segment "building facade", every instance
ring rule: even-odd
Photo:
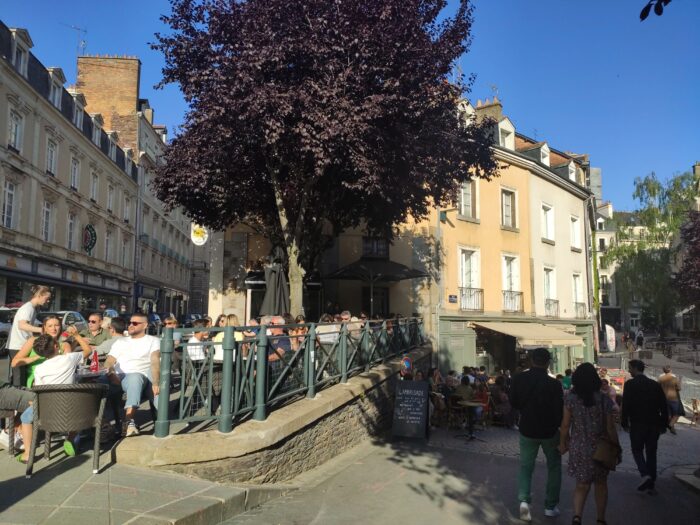
[[[136,206],[138,190],[136,161],[130,150],[120,147],[118,135],[99,112],[87,110],[88,100],[81,91],[65,88],[65,76],[60,68],[44,66],[31,51],[33,43],[27,30],[10,28],[0,22],[0,186],[0,305],[13,305],[28,300],[30,284],[49,284],[54,290],[51,309],[91,310],[103,303],[112,308],[130,304],[133,292]]]
[[[86,97],[89,110],[101,113],[108,127],[117,131],[119,145],[131,152],[138,163],[138,184],[135,202],[136,229],[135,274],[135,307],[147,311],[171,312],[177,315],[188,312],[193,246],[189,239],[190,223],[179,208],[166,214],[163,204],[155,197],[150,185],[156,168],[164,151],[167,136],[166,127],[154,124],[154,112],[147,99],[140,98],[140,62],[137,57],[97,56],[80,56],[78,60],[78,72],[77,87]]]

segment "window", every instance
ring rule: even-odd
[[[70,179],[70,187],[75,190],[77,190],[79,186],[80,162],[77,158],[73,157],[71,158]]]
[[[131,157],[127,156],[125,159],[125,172],[130,176],[131,176],[132,168],[132,161]]]
[[[568,171],[568,175],[570,180],[575,182],[577,181],[576,174],[576,168],[575,166],[572,162],[569,166]]]
[[[542,204],[542,212],[541,216],[542,224],[542,238],[553,241],[555,238],[554,211],[552,207],[546,204]]]
[[[146,257],[146,253],[145,249],[142,248],[140,251],[140,268],[142,271],[145,270]]]
[[[47,143],[46,165],[46,169],[47,173],[54,175],[56,174],[57,156],[58,146],[53,140],[49,139]]]
[[[504,291],[519,291],[520,289],[519,260],[517,256],[505,255],[502,258],[502,285]]]
[[[112,254],[112,232],[108,230],[105,235],[105,248],[104,257],[105,261],[109,262]]]
[[[116,143],[111,139],[109,140],[108,149],[108,154],[110,158],[114,161],[116,161]]]
[[[113,209],[114,193],[114,189],[112,185],[108,186],[107,201],[107,209],[110,213]]]
[[[515,216],[516,212],[515,201],[515,192],[510,190],[502,189],[501,192],[501,222],[504,227],[516,228],[516,223]]]
[[[479,278],[479,259],[477,251],[469,249],[460,249],[460,265],[461,269],[460,274],[460,286],[464,288],[479,288],[480,279]]]
[[[129,243],[127,239],[123,239],[122,242],[122,249],[121,266],[123,267],[127,267],[128,256],[129,248]]]
[[[573,274],[572,280],[572,284],[573,302],[576,303],[583,303],[583,296],[582,279],[580,274]]]
[[[152,273],[155,269],[156,263],[156,257],[154,253],[151,254],[150,268],[149,268]]]
[[[15,206],[16,186],[13,182],[5,181],[3,194],[2,217],[2,226],[10,229],[14,227],[14,212]]]
[[[92,140],[95,145],[99,147],[100,147],[101,139],[101,128],[99,124],[93,118],[93,127]]]
[[[547,166],[551,165],[550,164],[550,158],[549,149],[548,149],[545,144],[540,150],[540,159],[541,163]]]
[[[83,128],[84,109],[75,101],[73,111],[73,122],[75,126],[82,130]]]
[[[97,202],[98,197],[99,183],[99,179],[97,174],[93,170],[91,174],[90,199],[94,202]]]
[[[363,237],[363,256],[367,257],[388,258],[389,254],[389,248],[387,239],[372,237]]]
[[[599,238],[599,251],[604,252],[606,249],[606,239],[604,238]]]
[[[14,61],[14,65],[18,72],[22,75],[26,77],[27,65],[27,51],[17,43],[15,45]]]
[[[54,106],[60,110],[61,108],[61,102],[63,87],[59,84],[52,81],[50,87],[49,100]]]
[[[556,299],[556,287],[554,269],[545,267],[544,270],[544,299]]]
[[[581,237],[579,221],[578,217],[571,216],[570,221],[571,247],[579,249],[581,248]]]
[[[506,129],[500,128],[499,131],[499,146],[506,148],[510,148],[512,149],[511,145],[512,141],[512,132]]]
[[[52,220],[53,204],[48,201],[44,201],[43,203],[41,215],[41,237],[43,241],[47,242],[51,242],[51,230]]]
[[[11,109],[9,119],[8,146],[18,152],[21,152],[22,148],[23,128],[23,118],[20,113],[13,109]]]
[[[476,195],[477,191],[476,186],[476,182],[472,180],[462,185],[460,200],[460,215],[470,218],[475,219],[477,218],[476,201]]]
[[[597,223],[597,230],[600,231],[604,230],[605,224],[604,220],[599,220]]]
[[[73,213],[69,213],[68,218],[67,241],[67,247],[70,251],[75,249],[75,242],[74,242],[76,226],[76,215]]]
[[[126,197],[124,199],[124,204],[123,217],[124,221],[128,223],[130,219],[131,210],[130,205],[130,199]]]

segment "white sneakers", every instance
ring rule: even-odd
[[[532,520],[529,504],[525,502],[521,502],[520,505],[519,511],[520,517],[520,519],[527,522],[531,522]]]
[[[546,517],[557,517],[561,514],[560,510],[557,505],[551,509],[545,509],[544,513]]]
[[[24,450],[24,444],[22,438],[21,433],[15,431],[14,447],[16,451]],[[9,449],[9,434],[3,429],[0,433],[0,443],[5,449]]]

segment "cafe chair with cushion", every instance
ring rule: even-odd
[[[97,474],[99,470],[100,440],[101,423],[106,403],[108,387],[103,384],[86,383],[82,384],[36,386],[32,389],[36,395],[36,400],[34,404],[33,433],[31,446],[26,471],[26,477],[31,478],[39,434],[42,429],[45,433],[44,446],[45,459],[50,459],[51,434],[77,432],[90,428],[95,428],[93,467],[93,473]]]
[[[14,422],[15,418],[15,412],[11,410],[0,410],[0,419],[6,419],[5,428],[9,438],[9,442],[8,451],[9,455],[14,457],[15,449],[14,450],[15,430]]]

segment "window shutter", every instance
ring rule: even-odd
[[[513,275],[513,291],[521,291],[520,276],[520,259],[516,257],[512,259]]]

